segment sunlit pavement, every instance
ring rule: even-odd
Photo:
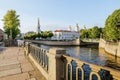
[[[9,47],[5,48],[2,48],[0,52],[0,80],[45,80],[45,79],[33,64],[24,54],[23,48],[17,47]]]

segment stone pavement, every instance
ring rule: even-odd
[[[17,47],[6,47],[8,48],[4,48],[0,49],[1,50],[0,53],[0,80],[45,80],[45,79],[39,71],[34,65],[28,57],[24,55],[24,51],[23,48]]]

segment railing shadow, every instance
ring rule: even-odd
[[[110,68],[98,65],[93,64],[86,62],[78,60],[69,56],[63,55],[63,56],[65,60],[64,59],[65,63],[66,68],[65,66],[66,73],[65,78],[66,76],[66,80],[119,80],[120,78],[118,74],[120,74],[120,71],[117,71]]]

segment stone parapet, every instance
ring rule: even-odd
[[[49,57],[49,71],[47,72],[49,72],[48,76],[48,80],[62,80],[60,79],[64,78],[64,72],[63,74],[64,70],[64,64],[62,60],[61,59],[62,55],[65,54],[65,50],[60,48],[52,48],[48,51],[50,52],[47,54]]]
[[[31,45],[26,45],[29,47],[26,47],[25,51],[29,57],[34,63],[39,70],[41,73],[42,71],[43,76],[47,79],[45,80],[62,80],[64,77],[64,64],[63,60],[60,59],[62,59],[62,55],[65,54],[66,51],[64,49],[60,48],[52,48],[48,51],[44,49],[42,49],[39,47],[38,47],[35,45],[29,44]]]

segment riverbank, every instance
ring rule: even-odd
[[[83,42],[79,39],[75,39],[77,40],[69,41],[44,41],[30,40],[26,40],[24,41],[31,42],[41,44],[52,46],[87,46],[85,47],[89,46],[87,47],[92,46],[98,47],[99,43],[97,42]]]
[[[40,40],[26,40],[24,41],[30,42],[42,44],[46,45],[57,46],[68,46],[66,45],[70,46],[74,45],[72,46],[79,46],[80,44],[80,39],[75,39],[77,40],[67,41],[54,41]]]
[[[99,47],[99,48],[103,48],[106,52],[115,56],[120,57],[120,42],[116,43],[106,42],[105,40],[101,39],[100,38]]]

